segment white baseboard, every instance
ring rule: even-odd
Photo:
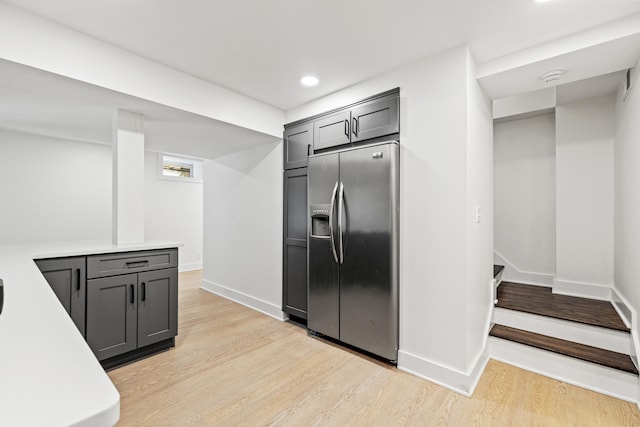
[[[495,323],[544,335],[625,354],[631,355],[631,335],[627,332],[618,331],[549,317],[496,307],[494,311],[494,319]]]
[[[437,384],[468,397],[472,395],[483,372],[489,359],[488,354],[484,350],[479,356],[472,370],[467,373],[425,359],[419,356],[400,350],[398,354],[398,369]]]
[[[612,291],[611,300],[614,307],[624,322],[627,327],[632,328],[632,323],[634,316],[634,311],[623,296],[616,291],[615,287]]]
[[[500,253],[494,250],[494,263],[505,266],[502,276],[502,281],[544,286],[553,286],[554,280],[554,275],[552,274],[531,272],[521,270],[518,268]]]
[[[608,286],[591,283],[580,282],[564,280],[560,278],[555,278],[553,286],[553,293],[558,294],[599,300],[610,301],[612,296],[612,288]]]
[[[201,270],[202,268],[202,263],[201,261],[199,262],[180,264],[179,267],[179,272],[184,272],[188,271]]]
[[[638,403],[638,376],[606,367],[565,356],[528,346],[494,337],[489,337],[489,353],[491,358],[514,366],[603,394],[634,403]]]
[[[213,282],[203,279],[201,280],[201,288],[205,290],[235,302],[260,312],[274,318],[282,321],[286,319],[282,311],[280,306],[271,303],[241,292],[229,288]]]
[[[637,367],[640,367],[639,354],[640,356],[640,345],[638,337],[638,331],[636,328],[636,312],[624,297],[614,288],[612,291],[612,304],[617,312],[624,321],[625,325],[631,329],[631,357]],[[639,392],[638,400],[640,403],[640,390]]]

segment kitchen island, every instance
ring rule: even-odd
[[[150,242],[132,245],[116,245],[103,241],[66,242],[0,245],[0,277],[4,282],[4,307],[0,316],[0,425],[21,426],[113,426],[118,421],[120,412],[120,398],[119,394],[84,339],[33,261],[37,259],[158,249],[173,248],[183,245],[176,242]]]

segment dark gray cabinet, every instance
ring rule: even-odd
[[[314,120],[313,124],[314,130],[313,152],[325,149],[363,141],[394,134],[399,133],[399,110],[398,106],[399,100],[397,92],[353,106],[349,109]]]
[[[87,342],[99,361],[137,349],[137,307],[138,281],[137,273],[119,276],[88,280],[87,303]]]
[[[284,169],[291,169],[307,166],[307,159],[312,150],[313,140],[313,123],[308,123],[286,129],[283,134],[284,150]]]
[[[87,342],[99,360],[109,359],[160,342],[173,339],[177,334],[178,290],[177,249],[87,256],[87,317],[86,332]]]
[[[390,95],[383,98],[365,103],[352,109],[351,112],[351,142],[353,143],[371,139],[392,134],[399,132],[399,116],[398,99],[397,95]]]
[[[85,257],[72,257],[68,258],[59,258],[35,260],[35,262],[38,267],[65,309],[72,319],[82,335],[85,336],[86,294],[86,266]]]
[[[351,133],[350,128],[351,112],[348,110],[314,121],[313,125],[314,129],[314,143],[313,147],[314,151],[341,145],[348,144],[351,142]]]
[[[298,169],[285,171],[284,176],[284,219],[283,228],[284,232],[283,247],[283,312],[306,320],[307,304],[307,173],[307,168]]]
[[[111,358],[160,341],[173,338],[177,335],[177,309],[178,283],[177,268],[137,273],[87,280],[87,342],[99,360]]]
[[[178,276],[177,269],[172,269],[152,271],[138,274],[139,289],[138,296],[137,331],[137,337],[138,347],[146,346],[164,340],[174,338],[177,334],[177,322]]]

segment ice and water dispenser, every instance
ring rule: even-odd
[[[331,208],[331,204],[318,204],[314,205],[310,205],[311,225],[311,237],[320,238],[330,238],[331,230],[330,222],[331,218],[330,212]]]

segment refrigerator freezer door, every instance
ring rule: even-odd
[[[315,237],[309,232],[308,250],[309,258],[308,302],[307,307],[307,327],[311,330],[339,340],[339,307],[339,266],[335,259],[331,243],[337,241],[336,237],[337,227],[332,225],[331,230],[334,234],[331,238]],[[328,154],[309,158],[308,169],[309,184],[308,195],[310,206],[323,205],[336,207],[334,190],[339,180],[338,154]],[[330,215],[332,219],[337,218],[334,211]]]
[[[398,195],[399,188],[398,163],[399,156],[397,144],[393,143],[340,152],[340,179],[343,187],[342,238],[344,260],[340,270],[340,340],[390,360],[397,360],[398,334]]]

